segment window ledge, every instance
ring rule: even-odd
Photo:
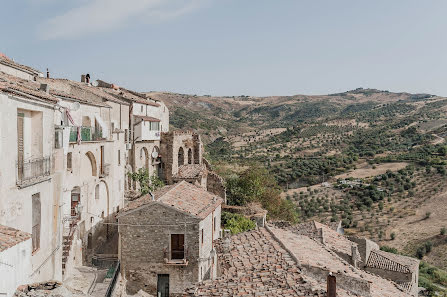
[[[166,265],[183,266],[187,266],[189,262],[187,259],[169,259],[165,258],[164,260]]]

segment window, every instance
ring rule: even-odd
[[[72,168],[72,152],[69,152],[67,155],[67,170],[70,170],[71,172]]]
[[[121,165],[120,157],[121,153],[120,155],[120,150],[118,150],[118,165]]]
[[[185,257],[184,244],[184,234],[171,234],[171,259],[184,259]]]
[[[216,231],[217,219],[217,217],[214,217],[213,224],[214,231]]]
[[[104,218],[104,211],[102,211],[101,216],[101,218]]]
[[[95,186],[95,199],[97,199],[98,201],[99,197],[99,184]]]
[[[38,250],[40,247],[40,240],[41,218],[41,208],[40,193],[39,193],[32,195],[32,246],[33,252]]]
[[[160,126],[160,122],[150,122],[148,123],[149,125],[149,130],[152,131],[159,131]]]
[[[201,232],[201,243],[203,246],[204,240],[204,229],[202,229]]]
[[[141,112],[143,112],[143,106],[141,106]]]
[[[124,134],[125,132],[125,143],[127,143],[129,141],[128,136],[128,129],[125,129]]]

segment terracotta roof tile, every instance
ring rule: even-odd
[[[185,165],[181,165],[178,170],[178,174],[177,172],[173,177],[175,179],[191,179],[200,177],[202,174],[206,173],[207,170],[204,164],[187,164]]]
[[[379,250],[372,250],[365,266],[369,267],[374,268],[405,273],[410,273],[419,267],[419,261],[416,259]]]
[[[180,211],[185,212],[202,219],[206,217],[224,201],[221,198],[211,193],[200,187],[196,186],[184,181],[183,181],[173,185],[166,186],[154,193],[155,202],[161,203],[174,208]],[[122,211],[122,215],[129,211],[154,202],[150,194],[149,194],[130,202]]]
[[[1,252],[14,246],[18,244],[31,238],[31,234],[22,231],[9,227],[2,225],[0,225],[0,252]]]
[[[57,103],[59,100],[55,97],[39,89],[41,84],[23,79],[1,72],[0,73],[0,90],[3,92],[13,94],[34,100],[41,101],[48,103]]]
[[[25,65],[20,64],[10,59],[3,55],[0,55],[0,64],[1,64],[14,68],[30,73],[37,76],[37,75],[41,74],[41,72],[35,69]]]
[[[160,122],[160,119],[158,119],[153,117],[145,116],[141,116],[137,115],[134,117],[139,118],[145,121],[156,122]]]
[[[231,242],[226,242],[226,239],[221,239],[217,242],[216,247],[218,254],[219,263],[222,268],[222,274],[218,279],[205,281],[185,291],[184,296],[298,296],[303,297],[312,296],[321,297],[326,296],[324,288],[325,284],[321,285],[316,281],[303,275],[292,258],[272,237],[264,227],[235,235],[231,237]]]

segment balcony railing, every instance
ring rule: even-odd
[[[51,161],[50,157],[43,157],[41,158],[31,159],[20,162],[17,163],[17,184],[20,186],[33,183],[43,178],[50,176],[51,172]]]
[[[103,134],[101,129],[92,127],[87,127],[84,126],[80,127],[81,131],[80,130],[81,141],[97,141],[104,140]],[[69,142],[73,143],[77,141],[78,127],[72,126],[71,128]]]
[[[176,251],[169,250],[168,248],[164,248],[163,251],[164,262],[169,265],[177,265],[184,266],[188,265],[189,261],[188,260],[189,256],[188,249],[186,248],[182,250]]]

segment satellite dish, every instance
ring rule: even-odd
[[[151,155],[152,157],[152,158],[156,159],[158,156],[158,152],[157,151],[153,151]]]
[[[74,102],[71,107],[70,110],[72,111],[76,111],[80,109],[80,107],[81,107],[79,102]]]
[[[96,80],[92,82],[92,86],[97,87],[99,84],[97,80]]]

